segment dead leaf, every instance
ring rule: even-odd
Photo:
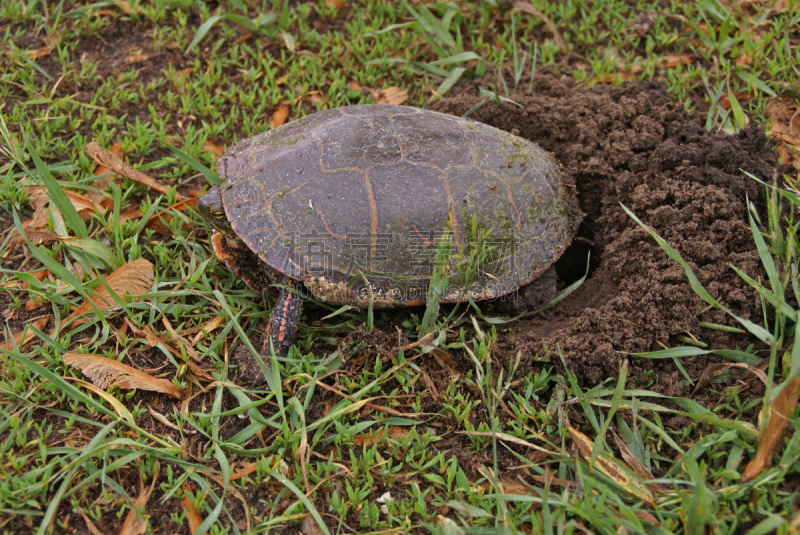
[[[212,332],[221,326],[222,322],[224,321],[224,317],[218,316],[213,318],[200,327],[200,332],[198,332],[193,340],[192,339],[191,345],[194,346],[206,335]]]
[[[114,2],[120,9],[124,14],[129,15],[134,13],[134,11],[126,0],[115,0]],[[138,5],[135,13],[139,14],[141,13],[141,9]]]
[[[63,189],[64,192],[77,212],[84,221],[88,220],[100,207],[100,206],[90,199],[84,196],[69,190]],[[41,188],[37,186],[28,188],[28,198],[34,203],[34,207],[44,206],[49,205],[49,195]]]
[[[780,442],[787,424],[787,420],[796,407],[800,393],[800,378],[795,378],[782,390],[770,405],[768,419],[763,427],[761,441],[755,457],[746,466],[742,480],[746,482],[756,478],[771,461],[772,454],[775,448]]]
[[[104,166],[115,172],[128,178],[143,184],[165,195],[168,192],[166,187],[158,183],[150,176],[135,169],[124,162],[120,156],[100,146],[95,142],[90,142],[85,147],[86,153],[99,164]],[[175,191],[175,199],[178,201],[187,200],[184,196]]]
[[[755,375],[766,385],[768,384],[768,378],[764,371],[745,363],[716,363],[708,366],[699,379],[697,385],[693,391],[692,395],[695,395],[699,390],[705,386],[715,377],[720,373],[731,368],[742,368],[747,370]]]
[[[439,394],[437,389],[433,381],[428,374],[423,368],[420,368],[420,376],[428,389],[433,400],[436,401],[439,399]]]
[[[45,269],[29,273],[35,277],[40,283],[49,275],[49,270]],[[29,285],[26,283],[22,283],[21,289],[28,289]]]
[[[664,56],[660,61],[661,66],[665,68],[674,68],[681,64],[687,65],[692,63],[691,57],[684,55],[674,55],[670,54]]]
[[[49,55],[54,49],[58,41],[58,34],[51,34],[44,37],[45,46],[41,48],[24,52],[30,60],[35,60],[41,57]]]
[[[336,9],[340,9],[346,7],[347,5],[347,0],[325,0],[325,6],[328,7],[332,7]]]
[[[129,210],[122,214],[120,214],[120,224],[124,223],[125,221],[138,219],[142,217],[143,214],[140,208],[134,208]]]
[[[664,492],[668,489],[661,484],[648,482],[654,478],[644,465],[632,454],[627,446],[617,434],[617,433],[612,430],[612,435],[624,461],[638,475],[645,481],[648,487],[655,492]]]
[[[201,150],[204,152],[209,152],[213,154],[218,159],[224,152],[224,148],[214,143],[207,139],[203,144]]]
[[[326,101],[319,91],[311,91],[303,96],[302,100],[316,104],[325,104]]]
[[[288,117],[289,111],[288,107],[284,105],[280,105],[273,113],[270,128],[274,129],[284,124]]]
[[[235,470],[231,475],[230,480],[232,481],[240,479],[256,471],[256,463],[248,463],[243,466]]]
[[[349,83],[348,82],[347,86],[356,91],[362,90],[363,88],[364,87],[354,81]]]
[[[131,63],[139,63],[150,59],[151,55],[147,54],[134,54],[126,57],[125,61],[130,64]]]
[[[800,149],[800,110],[794,101],[787,98],[777,98],[770,101],[766,109],[771,119],[772,126],[768,134],[771,137],[780,139],[786,143]]]
[[[165,379],[156,378],[146,373],[127,365],[100,355],[69,353],[63,356],[64,363],[79,369],[98,387],[104,389],[114,386],[127,390],[137,389],[164,393],[178,397],[181,390],[171,382]]]
[[[380,442],[384,439],[384,430],[382,429],[375,432],[371,432],[357,435],[353,439],[353,443],[357,445],[365,444],[370,446]],[[388,429],[388,437],[397,440],[405,440],[407,437],[409,432],[407,428],[400,426],[393,426]]]
[[[118,295],[123,298],[128,294],[132,297],[141,295],[149,291],[153,283],[154,273],[152,264],[145,259],[137,259],[121,267],[105,278],[106,284]],[[106,286],[102,284],[95,289],[95,295],[89,297],[97,308],[102,311],[116,305]],[[86,323],[90,319],[77,317],[94,310],[89,300],[85,300],[67,317],[67,322],[76,318],[74,326]]]
[[[451,377],[458,377],[461,375],[456,369],[457,366],[453,358],[444,350],[440,348],[435,348],[432,352],[433,355],[438,364],[442,367],[442,369],[448,372]]]
[[[98,529],[94,524],[88,517],[84,511],[83,508],[79,508],[78,510],[85,522],[89,531],[93,535],[103,535],[103,532]]]
[[[117,176],[116,174],[111,174],[113,175],[97,179],[93,185],[100,190],[105,190],[114,181]],[[98,164],[95,170],[95,176],[106,175],[114,172],[103,165]],[[121,143],[115,142],[109,150],[114,154],[123,155],[124,153]],[[99,194],[91,192],[87,194],[93,198]]]
[[[655,507],[653,495],[638,475],[613,456],[601,449],[592,462],[592,454],[594,443],[586,436],[572,426],[568,426],[568,431],[573,443],[582,457],[623,488],[631,495]]]
[[[147,529],[147,516],[143,513],[146,505],[158,479],[160,464],[156,462],[151,484],[150,488],[146,490],[140,474],[140,493],[134,503],[134,507],[128,514],[118,535],[143,535]]]
[[[19,332],[12,335],[15,344],[20,350],[36,336],[34,332],[26,327]],[[41,331],[47,323],[49,318],[45,317],[34,321],[31,325]],[[9,339],[6,343],[6,349],[11,351],[13,346]]]
[[[739,102],[751,99],[753,97],[749,93],[743,92],[735,92],[734,94],[736,98]],[[720,103],[723,108],[727,110],[731,109],[730,97],[726,94],[720,99]]]
[[[405,89],[401,89],[397,87],[392,86],[384,89],[368,89],[375,104],[382,104],[399,105],[403,103],[407,100],[407,92]]]
[[[40,295],[36,295],[27,301],[24,308],[26,312],[30,312],[38,309],[46,302],[46,298]]]
[[[194,505],[193,500],[189,497],[189,493],[192,489],[188,483],[183,483],[182,488],[184,492],[184,497],[180,500],[180,504],[185,512],[189,525],[189,530],[191,534],[195,534],[197,530],[203,522],[203,519],[199,512]],[[198,535],[204,535],[208,532],[203,532],[203,534],[197,534]]]

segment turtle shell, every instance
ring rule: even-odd
[[[558,165],[549,154],[533,143],[484,124],[419,108],[388,105],[360,105],[321,111],[230,146],[220,159],[221,195],[227,218],[237,236],[270,267],[304,283],[317,299],[323,302],[388,307],[423,303],[433,274],[447,277],[448,284],[442,302],[497,298],[533,281],[561,255],[574,236],[581,218],[573,187],[563,182]]]

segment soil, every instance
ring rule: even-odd
[[[743,170],[771,184],[781,173],[777,154],[762,129],[754,125],[736,135],[706,133],[703,113],[687,113],[656,83],[628,83],[621,87],[600,86],[590,89],[576,87],[573,79],[555,72],[537,73],[531,94],[517,94],[511,98],[522,107],[486,102],[470,117],[532,140],[555,155],[568,179],[576,183],[581,209],[587,214],[575,242],[556,265],[562,287],[585,274],[587,253],[591,253],[590,276],[579,289],[542,315],[512,324],[509,336],[499,336],[494,353],[503,360],[522,355],[521,375],[535,372],[548,360],[560,368],[557,349],[562,352],[568,369],[584,384],[593,384],[616,374],[624,353],[646,352],[685,344],[675,337],[691,337],[713,349],[743,348],[756,341],[751,336],[700,327],[697,320],[739,327],[736,321],[721,311],[704,311],[707,305],[693,293],[683,269],[668,257],[655,241],[620,208],[622,203],[679,252],[711,295],[735,314],[759,322],[761,312],[756,293],[731,269],[733,265],[755,279],[763,276],[748,221],[747,198],[763,208],[764,187],[743,174]],[[671,360],[640,359],[631,360],[631,381],[669,395],[687,395],[692,392]],[[461,116],[481,101],[477,87],[486,87],[487,80],[477,80],[456,88],[451,96],[430,105],[430,109]],[[695,379],[716,357],[710,355],[681,360],[688,373]]]

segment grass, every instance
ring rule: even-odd
[[[189,1],[66,3],[1,0],[0,131],[0,204],[9,215],[0,254],[11,261],[0,273],[4,309],[16,312],[5,328],[6,339],[41,317],[49,322],[0,350],[0,529],[4,534],[107,530],[146,521],[154,532],[239,533],[302,528],[304,532],[570,533],[576,531],[650,533],[798,533],[797,491],[800,427],[791,400],[800,372],[800,350],[794,343],[797,326],[797,183],[771,192],[766,220],[752,219],[753,237],[769,280],[749,281],[764,303],[763,322],[740,318],[741,328],[770,348],[763,362],[745,351],[716,350],[735,364],[760,366],[767,384],[763,398],[741,398],[736,389],[725,389],[723,403],[710,410],[691,400],[625,389],[626,366],[590,388],[548,366],[534,376],[521,375],[513,361],[504,369],[490,356],[504,325],[479,324],[467,316],[400,317],[405,345],[397,349],[397,332],[382,333],[389,343],[357,334],[373,328],[373,311],[344,310],[325,322],[304,323],[289,357],[266,362],[268,390],[253,393],[234,385],[237,338],[246,352],[268,313],[259,297],[212,259],[201,222],[194,212],[176,209],[176,188],[200,190],[216,181],[214,149],[268,129],[274,110],[289,105],[294,117],[325,108],[376,101],[389,86],[407,91],[407,104],[419,106],[446,93],[460,80],[485,74],[493,65],[511,63],[513,75],[486,85],[486,96],[513,101],[522,71],[561,62],[584,86],[657,76],[687,109],[707,108],[707,129],[733,131],[749,122],[767,123],[770,97],[798,94],[800,4],[796,2],[641,2],[635,7],[621,0],[535,2],[535,7],[553,22],[569,48],[562,52],[542,18],[501,9],[495,2],[421,4],[370,1],[337,8],[337,2],[223,4],[215,8]],[[162,375],[184,391],[181,400],[145,391],[99,390],[62,359],[66,352],[94,353]],[[85,147],[90,140],[110,149],[116,142],[129,163],[172,187],[163,196],[137,182],[113,178],[102,188]],[[47,230],[70,239],[38,244],[10,239],[31,214],[30,186],[48,192]],[[145,293],[134,299],[99,278],[142,257],[152,263],[154,275]],[[744,467],[770,439],[783,443],[775,458],[746,482]],[[688,345],[638,357],[681,359],[707,350]],[[103,288],[108,302],[88,301],[96,310],[83,324],[71,314]],[[433,359],[452,372],[450,383],[435,385],[425,363]],[[468,439],[448,447],[437,434],[448,425]],[[91,198],[95,209],[77,209],[65,191]],[[516,464],[527,477],[510,480],[497,467]],[[425,390],[437,390],[441,408],[431,413]],[[664,419],[676,414],[690,423],[672,430]],[[707,296],[684,262],[685,271],[699,296]],[[415,342],[421,320],[431,336]],[[391,316],[375,311],[374,324],[386,324]],[[459,333],[455,341],[444,340],[445,328]],[[44,267],[51,275],[40,280],[32,274]]]

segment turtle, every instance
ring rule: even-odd
[[[426,302],[432,277],[449,282],[439,293],[441,303],[507,299],[527,309],[537,306],[555,294],[556,276],[553,265],[572,241],[582,218],[574,185],[565,180],[553,156],[534,143],[486,124],[411,106],[371,104],[349,106],[319,111],[236,143],[225,151],[217,163],[221,184],[210,188],[198,201],[199,212],[216,231],[210,240],[215,255],[254,291],[264,294],[277,287],[280,293],[271,312],[260,354],[286,356],[297,331],[304,298],[309,294],[322,303],[379,308],[416,306]]]

